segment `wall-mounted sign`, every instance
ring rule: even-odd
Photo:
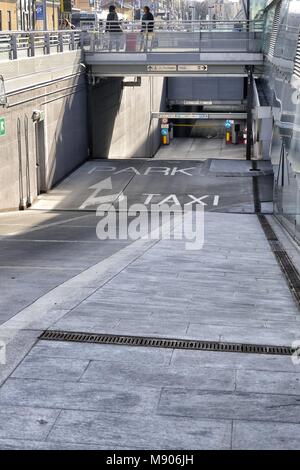
[[[192,119],[201,120],[210,119],[219,120],[219,119],[230,122],[232,124],[236,120],[242,120],[247,119],[247,113],[243,112],[230,112],[224,113],[220,112],[198,113],[192,113],[170,112],[164,111],[166,112],[152,112],[152,119],[162,119],[166,118],[171,119]]]
[[[193,64],[191,65],[148,65],[147,67],[147,71],[150,72],[207,72],[208,68],[208,65],[200,64]]]
[[[0,137],[6,135],[6,123],[5,118],[0,117]]]
[[[205,72],[208,70],[208,66],[206,65],[197,65],[193,64],[195,65],[178,65],[178,71],[186,71],[201,72]]]
[[[175,65],[148,65],[147,67],[147,71],[158,72],[166,72],[177,71],[177,66]]]
[[[225,122],[225,128],[227,129],[231,129],[232,125],[233,127],[234,121],[235,120],[229,120],[228,118]]]
[[[40,4],[36,5],[36,20],[44,20],[44,6],[43,4]]]
[[[153,112],[152,117],[156,118],[160,118],[165,119],[163,118],[170,119],[209,119],[209,114],[205,113],[182,113],[170,112],[168,113],[154,113]]]

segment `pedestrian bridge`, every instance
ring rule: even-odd
[[[113,75],[120,76],[128,74],[139,75],[160,74],[165,76],[174,75],[191,75],[198,74],[205,75],[224,74],[245,75],[245,66],[262,64],[263,58],[262,54],[263,34],[263,21],[225,21],[206,22],[194,21],[170,21],[156,23],[153,32],[141,31],[141,22],[132,22],[124,25],[121,33],[107,33],[105,30],[86,34],[84,42],[85,59],[87,64],[91,66],[93,75]]]
[[[149,25],[143,26],[146,31],[142,32],[142,25],[140,21],[122,23],[122,30],[118,32],[108,32],[105,22],[101,23],[98,29],[94,31],[64,31],[6,32],[0,33],[0,60],[14,59],[49,54],[61,53],[67,50],[83,49],[86,64],[91,67],[92,76],[156,75],[192,75],[196,74],[207,75],[246,75],[245,66],[262,64],[263,60],[262,48],[264,37],[263,21],[165,21],[156,21],[153,30],[148,32]]]

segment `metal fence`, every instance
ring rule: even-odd
[[[86,31],[74,30],[52,31],[29,31],[0,32],[0,60],[14,59],[49,54],[82,48],[86,52],[110,53],[117,52],[129,53],[176,52],[260,52],[263,44],[264,25],[263,21],[156,21],[152,22],[132,21],[112,22],[102,21],[97,25],[97,29]]]
[[[262,47],[264,25],[263,21],[204,21],[183,21],[151,22],[135,22],[118,23],[108,22],[101,23],[98,31],[85,33],[85,41],[83,46],[86,52],[100,52],[104,53],[121,52],[133,53],[142,52],[150,53],[159,52],[240,52],[260,52]]]
[[[72,50],[80,48],[82,43],[81,38],[82,32],[75,30],[66,30],[62,31],[25,31],[3,32],[0,33],[0,60],[15,59],[27,57],[32,57],[40,55],[44,55]]]

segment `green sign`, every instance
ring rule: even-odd
[[[0,118],[0,137],[6,135],[6,125],[5,118]]]

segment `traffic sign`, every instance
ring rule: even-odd
[[[161,124],[161,129],[169,129],[169,124]]]
[[[147,71],[158,72],[166,72],[177,71],[177,66],[175,65],[148,65],[147,67]]]
[[[168,136],[168,131],[169,133],[168,129],[166,129],[162,128],[161,131],[161,135],[164,136]]]
[[[150,64],[152,65],[147,65],[147,71],[150,72],[207,72],[208,70],[208,65],[204,64],[193,64],[189,65],[183,64],[184,65],[178,64],[179,65],[171,64],[164,65],[158,64]]]
[[[228,129],[229,129],[233,126],[234,122],[235,121],[231,120],[227,119],[225,122],[225,128]]]
[[[194,64],[192,65],[178,65],[178,71],[185,71],[198,72],[206,72],[208,69],[208,65],[204,65],[200,64],[196,65]]]
[[[5,118],[0,118],[0,136],[5,136],[6,134],[6,123]]]
[[[168,118],[163,118],[162,121],[163,124],[167,124],[168,122]]]

